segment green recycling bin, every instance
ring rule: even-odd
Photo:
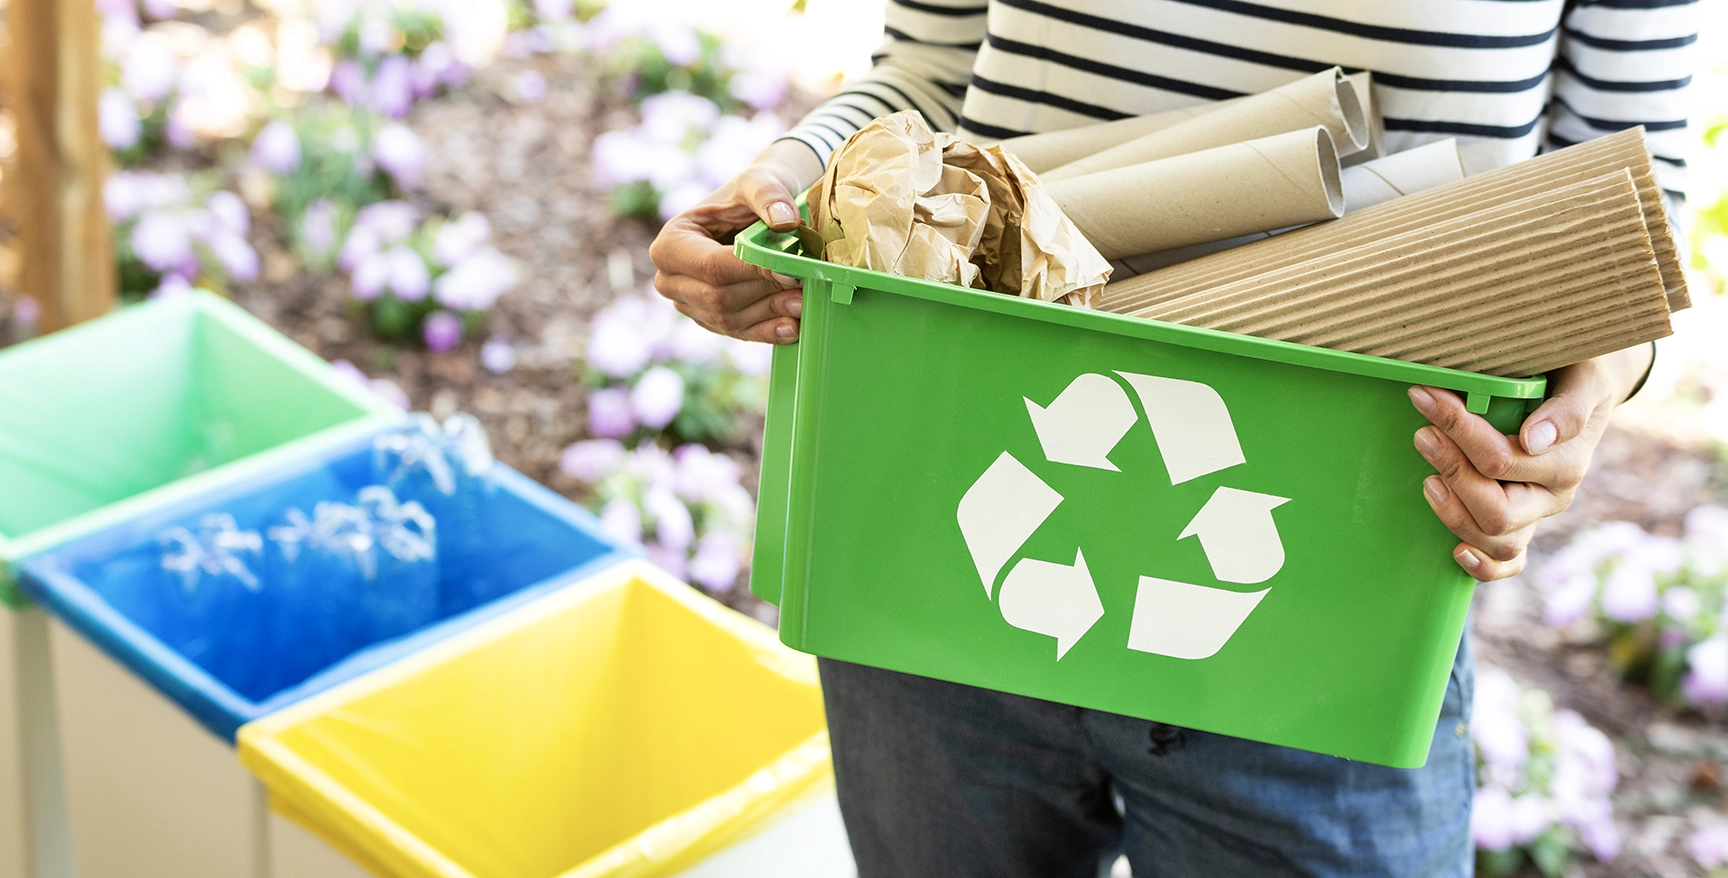
[[[741,259],[805,281],[800,342],[775,350],[752,591],[781,606],[781,640],[813,654],[1402,768],[1423,765],[1475,584],[1450,557],[1456,541],[1423,500],[1421,480],[1432,471],[1412,446],[1422,419],[1405,396],[1413,383],[1453,389],[1497,427],[1511,432],[1544,391],[1545,380],[1498,378],[1073,308],[825,263],[803,255],[796,238],[756,225],[736,240]]]
[[[16,589],[15,562],[152,509],[258,472],[324,443],[337,443],[406,416],[373,394],[343,378],[326,363],[227,301],[208,293],[198,293],[131,306],[97,320],[0,351],[0,742],[0,878],[59,878],[73,873],[66,809],[93,797],[65,787],[46,617],[24,601]]]

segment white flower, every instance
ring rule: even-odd
[[[694,540],[694,523],[688,508],[669,491],[652,486],[643,496],[642,508],[646,515],[653,523],[656,542],[673,550],[682,551],[688,548]]]
[[[179,60],[165,35],[151,30],[142,34],[132,42],[121,64],[121,86],[138,101],[154,104],[162,100],[173,90],[179,76]]]
[[[162,211],[149,211],[144,213],[132,230],[130,241],[133,251],[143,263],[158,272],[165,272],[192,264],[195,260],[190,232],[179,214]]]
[[[1701,610],[1701,601],[1696,591],[1689,587],[1681,585],[1675,585],[1667,589],[1663,594],[1662,605],[1663,612],[1671,619],[1682,624],[1690,623]]]
[[[618,542],[629,544],[641,544],[643,534],[641,514],[635,504],[625,498],[619,497],[608,501],[602,509],[599,517],[601,531]]]
[[[585,358],[588,365],[610,378],[629,378],[646,366],[651,357],[650,347],[637,328],[619,321],[596,319],[586,349]]]
[[[211,237],[207,243],[229,279],[240,282],[250,282],[257,279],[259,272],[259,256],[246,240],[238,235],[227,232],[222,232]]]
[[[714,531],[706,534],[698,541],[697,549],[688,566],[688,572],[691,579],[711,592],[724,592],[732,589],[742,568],[742,558],[737,538],[727,531]]]
[[[596,484],[624,463],[626,453],[623,444],[616,439],[602,438],[579,441],[566,448],[560,456],[559,465],[562,472],[590,484]]]
[[[237,236],[246,236],[250,231],[249,213],[243,200],[235,193],[225,190],[218,190],[206,198],[205,208],[220,229]]]
[[[276,174],[288,174],[297,169],[302,161],[301,145],[297,134],[287,121],[279,119],[265,125],[254,139],[250,154],[253,162],[262,168]]]
[[[431,151],[422,139],[406,126],[392,121],[384,126],[374,135],[371,152],[380,167],[393,177],[401,188],[411,190],[418,186]]]
[[[1633,557],[1626,557],[1621,560],[1604,584],[1600,599],[1603,613],[1611,619],[1624,623],[1634,623],[1653,617],[1659,607],[1659,597],[1653,571]]]
[[[419,253],[404,245],[395,245],[384,254],[388,264],[388,285],[397,298],[410,302],[423,301],[427,295],[430,278],[428,268]]]
[[[434,240],[433,259],[437,264],[447,267],[453,266],[471,254],[489,240],[491,231],[490,223],[484,215],[476,211],[467,211],[459,217],[440,226]]]
[[[683,408],[685,393],[685,381],[675,372],[665,366],[654,366],[645,371],[636,382],[630,393],[631,409],[637,420],[644,426],[654,429],[662,429],[672,422]]]
[[[518,281],[515,264],[494,248],[486,246],[480,248],[438,278],[434,284],[434,297],[442,304],[453,309],[477,311],[489,309],[499,297],[513,289]]]
[[[111,149],[121,151],[129,149],[137,144],[142,132],[136,104],[128,93],[118,88],[108,88],[103,91],[98,102],[98,128],[101,139]]]

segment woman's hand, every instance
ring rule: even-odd
[[[822,172],[821,163],[809,147],[797,141],[785,140],[772,144],[746,170],[693,207],[673,217],[662,228],[649,251],[657,270],[654,280],[656,290],[676,304],[678,310],[713,332],[751,341],[789,343],[797,340],[802,282],[738,260],[730,245],[733,235],[760,219],[778,232],[796,229],[799,220],[792,196],[816,180]]]
[[[1423,482],[1424,495],[1443,523],[1463,541],[1454,551],[1454,559],[1479,582],[1514,576],[1524,569],[1527,548],[1538,522],[1569,507],[1614,408],[1625,399],[1651,364],[1651,348],[1641,347],[1576,364],[1549,375],[1553,396],[1526,419],[1517,438],[1504,436],[1484,419],[1467,411],[1462,400],[1452,391],[1420,386],[1410,389],[1412,403],[1433,424],[1415,432],[1415,447],[1438,471]]]

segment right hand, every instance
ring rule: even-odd
[[[820,162],[810,148],[797,141],[784,140],[773,144],[748,168],[695,206],[667,220],[649,250],[657,270],[654,287],[683,313],[711,331],[740,339],[771,343],[789,343],[797,341],[802,291],[801,281],[738,260],[729,244],[735,234],[760,219],[776,232],[792,231],[800,224],[792,193],[804,189],[822,173]]]

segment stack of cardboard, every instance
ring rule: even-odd
[[[1533,375],[1670,334],[1669,313],[1689,305],[1676,250],[1641,129],[1630,130],[1466,179],[1454,143],[1386,155],[1365,73],[1353,81],[1334,69],[1266,93],[1216,105],[1003,141],[1002,145],[1037,170],[1051,197],[1116,270],[1099,307],[1123,314],[1503,376]]]
[[[1690,306],[1676,250],[1641,129],[1633,129],[1352,213],[1344,217],[1108,285],[1101,308],[1131,315],[1504,376],[1534,375],[1670,334],[1669,312]]]

